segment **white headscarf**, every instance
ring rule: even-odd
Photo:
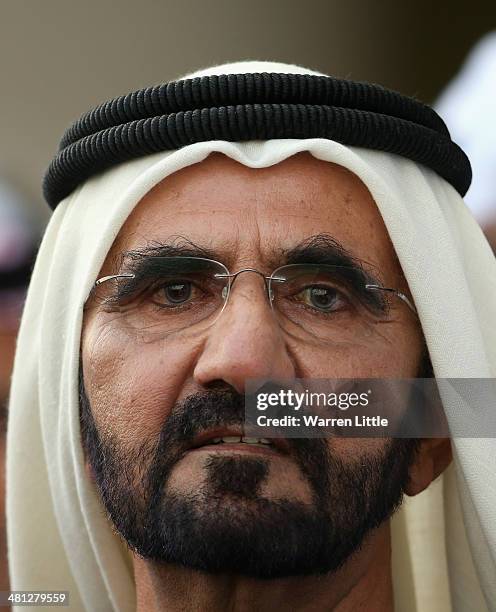
[[[7,461],[7,514],[11,588],[16,590],[53,589],[70,590],[71,610],[132,612],[136,606],[131,556],[109,526],[97,493],[85,475],[79,431],[78,402],[78,368],[83,305],[112,244],[123,223],[141,198],[165,177],[218,151],[249,167],[268,167],[304,150],[317,158],[340,164],[356,174],[369,189],[384,220],[416,304],[436,377],[496,377],[496,262],[484,236],[455,189],[429,169],[392,154],[344,146],[328,139],[291,139],[239,143],[219,141],[197,143],[172,152],[163,152],[127,162],[85,182],[56,208],[46,232],[35,267],[22,322],[14,372],[10,406]],[[408,500],[392,520],[394,594],[398,612],[496,611],[496,439],[454,439],[455,463],[422,494]],[[294,66],[252,62],[214,68],[208,72],[310,72]],[[449,420],[456,423],[456,406],[444,403]]]

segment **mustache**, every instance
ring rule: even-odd
[[[237,426],[242,427],[245,419],[245,397],[232,389],[222,389],[196,393],[175,405],[162,427],[154,455],[154,460],[150,470],[150,481],[159,483],[163,478],[181,458],[196,436],[207,430],[218,427]],[[286,438],[290,456],[319,492],[328,489],[329,466],[332,459],[326,439],[312,438]]]
[[[167,479],[174,466],[183,456],[196,436],[206,430],[216,427],[238,426],[242,427],[245,414],[245,402],[244,395],[229,387],[222,389],[209,390],[192,394],[182,401],[175,404],[163,424],[154,444],[147,440],[138,446],[135,465],[152,493],[152,497],[159,496],[161,486]],[[82,443],[84,452],[97,472],[105,469],[117,478],[122,477],[122,466],[126,459],[120,456],[118,441],[111,436],[106,435],[102,438],[94,420],[92,408],[86,392],[82,368],[80,364],[79,381],[80,418]],[[330,489],[330,468],[334,465],[336,469],[340,469],[338,459],[331,455],[326,439],[287,438],[289,458],[293,459],[318,493],[319,497],[324,498]]]
[[[171,444],[188,445],[199,434],[206,430],[216,427],[229,426],[243,426],[245,411],[245,397],[234,390],[216,390],[191,395],[183,401],[174,406],[169,416],[164,423],[160,437],[166,436]]]

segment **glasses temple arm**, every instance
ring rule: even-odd
[[[407,304],[410,309],[417,315],[419,315],[414,305],[411,301],[405,294],[398,290],[391,288],[384,287],[377,285],[370,284],[366,284],[365,287],[367,290],[378,291],[384,291],[389,292],[394,294]]]

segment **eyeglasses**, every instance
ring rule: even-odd
[[[253,272],[262,277],[272,312],[284,332],[300,340],[323,342],[353,342],[370,334],[374,324],[395,320],[397,310],[403,302],[416,314],[416,308],[405,294],[395,289],[368,283],[365,271],[352,267],[318,264],[291,264],[278,267],[269,277],[254,268],[245,268],[231,274],[224,264],[214,260],[198,257],[150,257],[141,262],[131,262],[129,272],[104,277],[96,280],[88,302],[96,302],[103,311],[119,313],[121,323],[129,332],[151,340],[172,334],[191,335],[200,333],[215,323],[226,308],[235,281],[241,273]]]

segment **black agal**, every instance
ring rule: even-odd
[[[177,149],[193,143],[212,140],[240,141],[288,138],[328,138],[344,144],[394,153],[429,167],[445,179],[463,196],[470,185],[472,173],[468,158],[452,140],[444,123],[433,109],[414,99],[376,85],[317,75],[273,73],[255,73],[206,76],[162,84],[137,91],[111,100],[86,113],[65,132],[59,148],[44,177],[43,189],[46,200],[53,209],[80,184],[90,177],[124,161],[161,151]]]

